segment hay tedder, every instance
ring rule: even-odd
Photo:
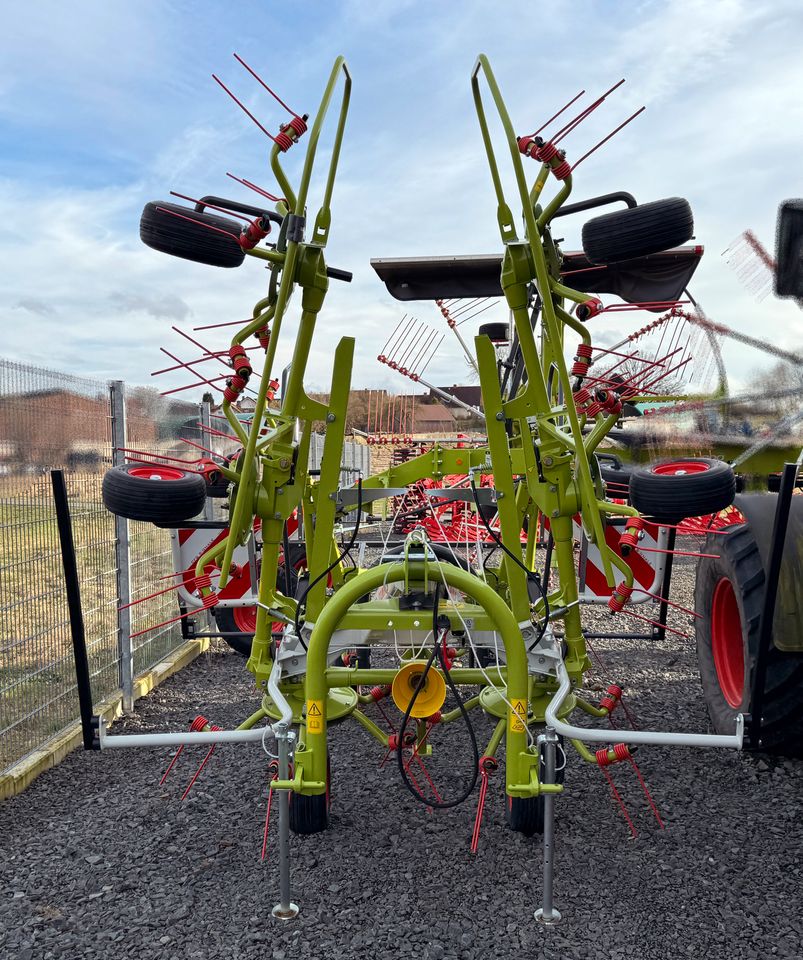
[[[637,601],[667,603],[664,566],[633,576],[645,557],[672,557],[675,527],[687,516],[715,515],[734,503],[735,474],[724,462],[696,457],[633,469],[625,497],[605,488],[597,450],[628,404],[653,396],[652,386],[681,360],[671,352],[647,359],[630,350],[626,378],[597,373],[611,356],[593,343],[591,320],[607,310],[598,294],[612,293],[640,309],[667,310],[678,302],[703,250],[685,245],[694,229],[688,203],[678,198],[639,205],[626,193],[569,204],[575,167],[559,143],[608,97],[601,95],[550,136],[540,134],[577,101],[579,95],[531,136],[516,136],[488,60],[480,55],[470,79],[496,200],[502,256],[377,260],[373,265],[392,294],[404,300],[504,296],[512,322],[512,361],[501,363],[487,330],[473,341],[487,435],[482,445],[431,445],[421,454],[347,486],[339,482],[355,340],[344,336],[334,349],[331,391],[325,402],[305,392],[305,370],[329,282],[351,276],[326,264],[330,206],[353,82],[344,59],[337,58],[315,117],[293,113],[274,135],[246,111],[271,142],[270,165],[279,193],[239,180],[274,205],[270,208],[204,195],[190,206],[149,202],[142,215],[141,237],[158,251],[211,265],[236,268],[248,257],[269,268],[268,290],[223,356],[207,350],[207,359],[228,365],[220,409],[240,447],[236,456],[195,473],[159,461],[157,456],[114,467],[103,481],[106,506],[125,518],[192,530],[212,484],[227,486],[229,521],[189,570],[179,570],[182,592],[204,611],[245,593],[231,588],[248,567],[259,574],[248,662],[260,702],[235,730],[223,730],[199,716],[187,732],[110,735],[93,715],[74,566],[67,563],[85,747],[99,749],[251,743],[275,760],[271,791],[278,793],[280,896],[273,915],[288,920],[298,912],[290,894],[289,831],[312,834],[328,827],[331,775],[326,734],[333,723],[352,720],[373,737],[414,797],[432,809],[454,807],[479,790],[472,848],[476,849],[489,777],[503,764],[508,825],[525,835],[543,834],[544,878],[539,920],[549,924],[561,918],[553,903],[554,816],[570,745],[582,760],[603,767],[631,760],[636,744],[743,748],[753,661],[768,678],[764,700],[774,748],[785,749],[799,732],[802,656],[797,638],[785,628],[786,650],[772,644],[765,607],[780,560],[779,536],[754,539],[749,522],[708,538],[700,552],[699,601],[715,733],[652,731],[601,726],[622,703],[622,688],[612,683],[597,705],[583,687],[590,664],[583,624],[575,542],[583,539],[612,616],[627,615]],[[418,524],[364,569],[348,560],[374,510],[427,481],[474,519],[465,551],[450,541],[438,543]],[[426,767],[446,751],[453,725],[463,725],[471,748],[470,769],[450,791],[439,791]],[[552,233],[555,219],[621,201],[627,207],[586,221],[582,254],[566,259]],[[322,130],[337,93],[339,106],[319,210],[308,220],[311,179]],[[300,301],[290,364],[279,402],[274,400],[277,353],[288,325],[292,294]],[[320,472],[307,469],[311,434],[315,424],[326,425]],[[286,158],[306,137],[307,148],[296,184],[285,171]],[[505,197],[497,154],[511,164],[516,197]],[[493,720],[490,738],[481,744],[471,718],[482,712]],[[397,708],[389,733],[374,719],[388,697]],[[777,501],[789,510],[795,467]],[[245,390],[255,395],[247,418],[237,407]],[[797,593],[791,583],[781,597],[787,613]],[[488,92],[495,109],[494,134],[486,112]],[[283,104],[244,61],[240,61],[265,90]],[[258,565],[248,548],[259,535]],[[300,519],[305,536],[288,538]],[[69,562],[69,529],[61,514]],[[303,564],[290,559],[303,546]],[[337,539],[351,525],[344,547]]]

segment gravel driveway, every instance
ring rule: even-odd
[[[570,753],[565,793],[557,802],[557,866],[555,901],[565,920],[547,930],[532,920],[541,890],[541,843],[510,832],[505,826],[501,775],[492,781],[478,855],[468,852],[476,798],[454,810],[430,814],[404,791],[393,763],[379,770],[379,747],[354,723],[332,728],[333,807],[331,828],[322,835],[292,838],[294,896],[303,909],[294,924],[280,925],[269,917],[278,889],[274,819],[267,861],[259,863],[267,764],[258,747],[239,745],[217,751],[187,801],[178,799],[204,749],[186,750],[164,788],[158,785],[167,758],[151,750],[75,754],[0,808],[0,956],[5,960],[179,958],[183,960],[402,957],[430,960],[513,957],[743,960],[803,956],[803,763],[738,756],[732,752],[664,748],[642,749],[637,758],[667,827],[659,831],[629,764],[611,768],[639,833],[633,841],[601,772]],[[620,680],[642,727],[705,731],[707,722],[696,672],[693,642],[672,636],[662,645],[633,641],[597,641],[608,670],[596,678]],[[241,658],[218,647],[139,703],[135,716],[116,726],[114,732],[183,728],[198,711],[227,727],[251,712],[255,697]],[[688,598],[693,568],[680,566],[675,596]],[[675,613],[672,624],[689,631],[688,618]],[[479,732],[487,738],[491,724],[478,717]]]

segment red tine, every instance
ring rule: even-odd
[[[384,354],[388,346],[395,336],[401,325],[406,319],[407,315],[405,314],[393,330],[390,336],[383,346],[380,350],[380,354]]]
[[[207,383],[211,386],[214,386],[213,381],[203,377],[204,376],[191,368],[194,362],[186,363],[180,360],[180,359],[165,348],[161,347],[160,349],[169,357],[201,379],[201,382]],[[178,328],[172,327],[175,331]]]
[[[613,137],[617,133],[644,111],[647,107],[643,106],[634,113],[626,120],[618,126],[610,133],[582,156],[572,165],[571,170],[573,173],[577,166]]]
[[[221,455],[212,450],[190,440],[185,438],[181,438],[182,442],[183,442],[211,455],[212,457],[216,457],[222,459]]]
[[[204,206],[217,211],[236,218],[241,219],[249,223],[251,222],[251,218],[241,214],[232,211],[228,209],[204,202]],[[197,199],[171,190],[169,194],[192,203],[197,204],[201,202]]]
[[[672,633],[687,639],[691,639],[691,635],[677,630],[666,625],[659,624],[659,622],[635,613],[626,609],[619,611],[619,612],[640,620],[645,622],[653,626],[660,627]]]
[[[559,116],[563,113],[582,96],[586,93],[585,89],[583,89],[573,98],[569,101],[556,113],[538,128],[530,137],[535,137]]]
[[[286,110],[293,116],[298,119],[303,119],[288,106],[256,73],[237,53],[233,53],[234,58],[248,71],[269,94]]]
[[[156,453],[152,453],[148,451],[143,451],[131,448],[117,447],[117,451],[129,454],[134,454],[138,456],[144,456],[176,463],[193,464],[198,461],[193,460],[188,460]]]
[[[245,320],[241,320],[200,326],[192,329],[196,332],[209,329],[213,329],[235,325],[242,326],[251,322],[251,318]]]
[[[257,193],[272,201],[277,202],[283,198],[278,197],[266,191],[262,188],[245,179],[241,179],[227,171],[226,176],[236,181]]]
[[[255,124],[263,133],[275,143],[276,139],[256,118],[251,112],[229,89],[214,73],[212,77],[228,95]]]
[[[217,232],[230,237],[239,244],[239,236],[205,222],[197,220],[167,209],[163,207],[157,207],[156,209],[175,217],[194,223],[214,232]]]
[[[167,396],[179,392],[205,385],[211,386],[221,392],[223,392],[222,388],[217,385],[214,381],[204,380],[200,380],[193,383],[183,386],[160,392],[160,396]],[[214,379],[218,381],[224,380],[227,378],[222,376]]]
[[[585,119],[600,106],[609,95],[625,82],[623,78],[602,95],[556,133],[550,137],[550,142],[555,145],[572,131]]]

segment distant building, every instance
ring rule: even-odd
[[[414,417],[414,433],[420,435],[455,432],[456,426],[456,419],[453,412],[442,403],[416,405]]]

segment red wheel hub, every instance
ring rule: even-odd
[[[246,633],[254,633],[256,629],[257,610],[256,606],[237,606],[232,608],[234,622],[237,630]]]
[[[710,470],[709,464],[697,461],[686,461],[680,460],[669,463],[660,464],[653,467],[651,472],[657,475],[685,475],[698,474]]]
[[[133,468],[128,471],[129,475],[139,478],[148,480],[171,481],[181,480],[184,476],[184,472],[170,467],[154,464],[155,465],[142,466]]]
[[[711,616],[711,636],[713,660],[720,688],[725,699],[730,706],[737,708],[741,706],[744,692],[745,670],[742,621],[733,586],[728,578],[722,577],[717,583],[713,594]]]

